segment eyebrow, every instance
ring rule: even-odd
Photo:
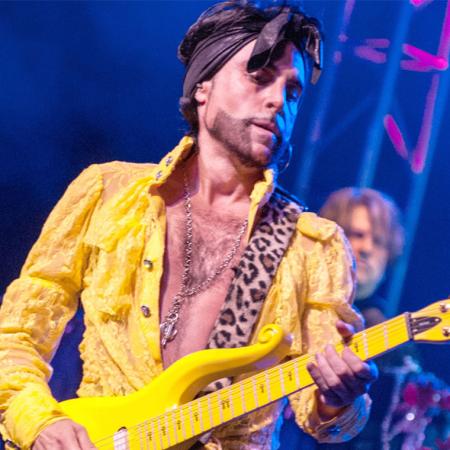
[[[273,61],[270,61],[269,64],[265,66],[255,70],[252,72],[247,72],[247,67],[248,61],[244,61],[240,63],[240,65],[243,70],[248,73],[253,73],[258,71],[259,70],[268,69],[274,72],[279,72],[279,71],[274,64]],[[303,90],[306,83],[301,83],[300,78],[301,71],[298,71],[298,75],[293,78],[289,80],[289,84],[298,88],[302,90]]]
[[[304,84],[300,81],[300,77],[301,73],[302,72],[298,71],[298,75],[290,79],[289,80],[289,84],[292,86],[299,87],[297,88],[303,89],[304,88]],[[275,72],[279,72],[279,71],[275,65],[274,66],[273,61],[270,61],[268,65],[265,67]]]

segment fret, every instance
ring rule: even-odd
[[[163,436],[165,432],[165,435],[167,439],[167,443],[169,446],[170,448],[171,444],[170,433],[170,429],[168,425],[168,413],[164,414],[164,424]]]
[[[164,448],[164,445],[161,430],[160,432],[161,428],[159,422],[159,418],[156,418],[156,427],[158,431],[157,434],[159,437],[160,450]]]
[[[213,427],[214,427],[215,424],[213,418],[211,403],[211,397],[209,394],[207,397],[208,409],[210,424],[211,429]]]
[[[266,387],[267,397],[270,403],[271,400],[272,402],[272,397],[271,386],[268,371],[265,371],[264,373],[265,377],[265,381]]]
[[[284,372],[281,366],[279,366],[278,371],[282,396],[286,396],[285,382],[284,379]]]
[[[246,413],[247,411],[245,396],[245,394],[243,384],[242,382],[239,383],[241,399],[243,413]]]
[[[187,438],[186,426],[185,421],[183,409],[178,409],[174,411],[173,419],[175,424],[175,430],[176,440],[179,442],[186,440]],[[180,434],[181,432],[181,436],[180,438]]]
[[[388,350],[389,348],[389,336],[387,328],[386,322],[383,323],[383,328],[384,344],[385,350]]]
[[[364,352],[365,358],[363,359],[368,359],[370,356],[369,350],[368,346],[367,335],[365,330],[363,330],[361,334],[362,335]]]
[[[201,415],[199,410],[191,403],[190,409],[192,414],[193,424],[195,435],[200,434],[205,430],[202,426]]]
[[[141,447],[144,448],[146,449],[144,450],[149,450],[149,444],[147,428],[147,421],[145,421],[141,424],[142,436],[142,443]]]
[[[266,372],[263,373],[255,376],[256,384],[256,392],[258,399],[258,406],[263,406],[268,403],[270,392],[268,392],[266,373]]]
[[[222,402],[221,398],[220,391],[217,391],[216,395],[217,399],[218,408],[217,408],[219,412],[219,416],[220,424],[224,423],[223,412],[223,410],[221,406],[221,402]]]
[[[268,391],[269,397],[269,401],[273,401],[282,398],[285,394],[284,387],[283,372],[281,366],[275,367],[270,369],[266,372],[267,374],[266,380],[269,386]]]
[[[179,422],[180,424],[179,426],[177,422],[177,417],[176,415],[177,413],[175,409],[171,417],[172,423],[171,427],[172,426],[175,444],[180,442],[179,432],[181,431],[181,421]]]
[[[149,434],[147,434],[147,438],[149,443],[153,449],[154,450],[156,450],[157,449],[156,444],[156,440],[154,430],[154,422],[152,419],[151,424],[151,430]],[[147,430],[148,428],[148,421],[147,423]]]
[[[202,403],[200,399],[198,399],[197,404],[196,406],[199,413],[200,421],[200,427],[203,431],[204,430],[206,429],[204,423],[203,412],[203,408]]]
[[[284,383],[285,388],[287,391],[285,395],[289,394],[295,391],[297,387],[294,374],[294,365],[295,365],[294,361],[290,361],[283,365],[286,366],[283,371],[284,375],[285,375],[284,379]]]
[[[229,397],[230,409],[231,414],[232,418],[234,418],[238,416],[235,414],[234,402],[233,397],[233,392],[232,388],[228,388]]]
[[[294,362],[294,370],[295,378],[296,388],[300,388],[301,384],[300,385],[300,380],[298,366],[298,360],[297,358]]]
[[[251,377],[251,378],[253,394],[254,398],[254,400],[256,407],[260,407],[258,406],[260,405],[257,392],[256,381],[254,376]]]
[[[144,424],[138,424],[136,428],[137,428],[137,433],[139,441],[139,446],[141,450],[143,447],[143,439],[141,427],[142,429],[143,425]]]
[[[232,413],[231,405],[229,397],[230,388],[227,388],[222,391],[218,391],[219,402],[218,405],[220,412],[221,423],[227,422],[228,421],[234,418],[234,416]]]
[[[192,411],[192,407],[191,403],[188,403],[187,405],[189,417],[189,421],[191,429],[191,432],[190,437],[195,436],[195,429],[193,419]]]

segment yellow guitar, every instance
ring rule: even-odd
[[[313,382],[306,367],[313,356],[304,355],[274,367],[288,352],[289,340],[277,325],[268,325],[260,332],[257,344],[237,349],[205,350],[191,354],[177,361],[146,387],[127,396],[119,397],[83,398],[64,401],[61,405],[66,414],[75,421],[85,426],[94,444],[100,449],[123,450],[161,450],[171,448],[179,450],[188,449],[198,436],[216,427],[311,385]],[[415,313],[405,313],[354,335],[350,343],[336,345],[338,353],[347,345],[362,359],[366,360],[382,354],[410,340],[421,342],[441,342],[450,340],[450,298],[433,304]],[[199,391],[212,381],[220,378],[258,370],[257,374],[211,394],[195,399]]]

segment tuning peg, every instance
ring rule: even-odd
[[[450,303],[440,303],[440,310],[442,313],[446,313],[446,312],[450,311]]]

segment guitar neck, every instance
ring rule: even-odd
[[[258,373],[230,386],[187,403],[176,409],[150,420],[146,427],[151,440],[162,444],[161,449],[168,448],[173,445],[204,433],[216,427],[271,403],[293,393],[312,385],[313,381],[306,367],[309,362],[313,361],[314,355],[303,355],[282,364]],[[346,346],[362,359],[367,360],[384,353],[410,340],[409,320],[406,313],[356,334],[348,344],[341,343],[335,346],[336,350],[340,353]]]

